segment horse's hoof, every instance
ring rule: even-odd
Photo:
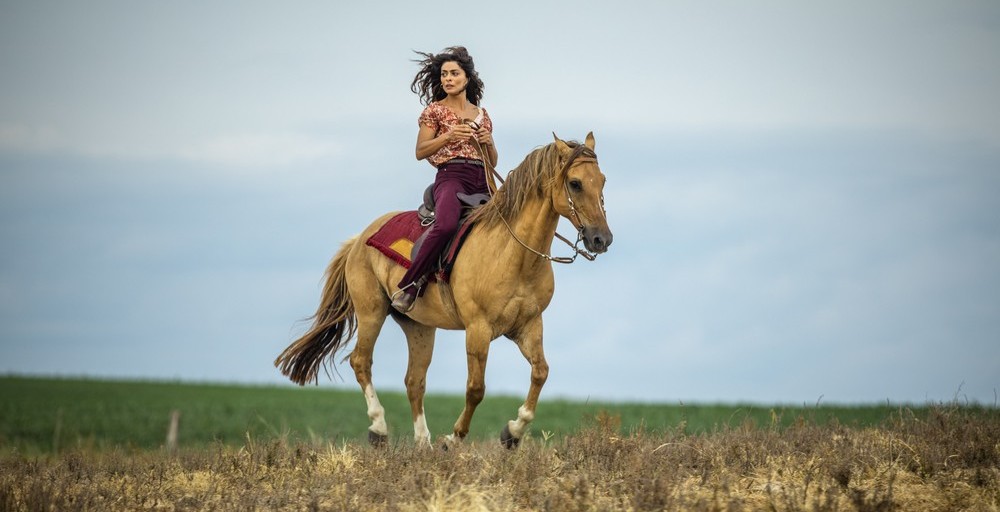
[[[388,436],[383,434],[379,434],[373,431],[369,430],[368,433],[368,438],[369,442],[373,447],[377,448],[381,448],[386,446],[388,442]]]
[[[456,446],[462,443],[462,438],[452,434],[441,436],[440,441],[440,447],[442,451],[449,451],[452,446]]]
[[[501,433],[500,438],[501,443],[504,447],[508,449],[512,449],[517,448],[520,442],[520,438],[515,438],[511,433],[509,429],[509,425],[505,425]]]

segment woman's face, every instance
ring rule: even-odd
[[[468,84],[468,79],[464,71],[458,63],[453,61],[449,61],[444,63],[441,68],[441,83],[444,90],[448,95],[455,95],[463,92]]]

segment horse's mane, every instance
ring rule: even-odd
[[[472,219],[477,223],[487,226],[493,226],[515,218],[521,211],[529,199],[545,196],[551,189],[562,166],[558,149],[555,143],[550,144],[537,148],[527,155],[517,167],[510,171],[503,185],[499,187],[489,202],[477,209]],[[573,150],[582,145],[574,141],[564,141]]]

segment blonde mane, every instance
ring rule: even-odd
[[[537,148],[526,156],[524,160],[514,169],[510,171],[504,183],[494,194],[490,201],[477,209],[473,215],[472,220],[485,226],[494,226],[516,217],[530,199],[543,197],[550,192],[563,163],[555,142],[550,144]],[[581,145],[575,141],[566,141],[567,146],[574,149]]]

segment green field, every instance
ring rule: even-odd
[[[256,440],[280,439],[308,443],[364,440],[368,423],[361,391],[344,391],[327,387],[251,386],[165,382],[38,378],[0,376],[0,451],[28,453],[60,452],[69,449],[154,449],[164,444],[172,410],[180,411],[179,445],[190,448],[220,443],[231,446],[243,445],[249,437]],[[648,432],[702,433],[750,423],[759,427],[782,428],[803,420],[817,425],[835,422],[848,427],[876,426],[900,414],[926,415],[925,408],[900,405],[771,407],[754,405],[603,403],[542,400],[532,430],[535,437],[566,436],[594,423],[596,417],[612,418],[624,434],[641,429]],[[470,436],[475,439],[494,439],[506,421],[514,418],[522,398],[487,395],[473,421]],[[424,404],[432,436],[448,434],[464,403],[462,396],[430,394]],[[383,392],[379,394],[387,413],[391,436],[396,440],[412,440],[412,425],[404,393]]]

